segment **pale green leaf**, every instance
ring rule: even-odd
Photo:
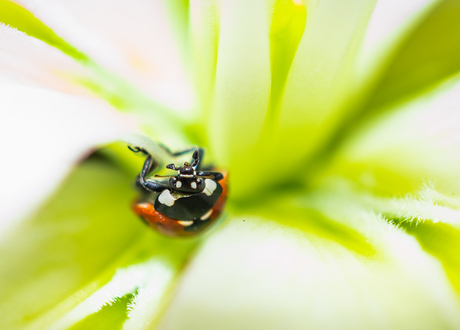
[[[329,329],[403,329],[407,328],[428,329],[455,328],[460,321],[458,310],[458,301],[440,263],[425,253],[414,239],[371,213],[350,211],[352,218],[347,213],[343,214],[343,205],[336,205],[334,220],[343,219],[349,227],[359,223],[360,231],[377,252],[369,256],[357,254],[332,240],[321,238],[313,234],[252,216],[240,216],[226,223],[221,231],[207,241],[183,276],[171,305],[160,325],[160,329]]]
[[[32,217],[3,236],[0,242],[0,289],[2,293],[0,327],[7,329],[65,329],[80,322],[98,322],[97,311],[127,294],[135,295],[127,310],[121,311],[123,315],[132,315],[134,323],[148,324],[154,322],[164,303],[173,275],[177,273],[197,243],[197,239],[175,240],[161,237],[139,220],[131,210],[131,204],[135,197],[132,177],[99,158],[95,157],[84,163],[65,181],[53,197]]]
[[[382,76],[374,88],[373,92],[363,107],[367,109],[379,108],[398,101],[404,100],[440,83],[456,74],[460,71],[460,43],[458,39],[460,32],[460,3],[456,0],[443,0],[436,4],[414,28],[395,51],[385,68]]]
[[[460,294],[460,274],[459,269],[460,259],[458,255],[459,244],[458,240],[460,224],[460,203],[458,199],[446,196],[436,191],[431,187],[426,187],[417,194],[395,197],[380,197],[361,189],[355,182],[346,180],[342,178],[330,178],[300,204],[305,207],[328,210],[328,214],[337,214],[343,219],[352,219],[360,214],[359,207],[380,216],[391,224],[403,229],[417,239],[423,249],[435,257],[441,262],[448,277],[456,290]],[[359,223],[355,222],[355,226],[359,226],[361,230],[366,228],[372,236],[372,223]]]
[[[45,43],[7,26],[0,24],[0,37],[2,41],[0,45],[0,69],[1,79],[18,82],[23,84],[46,88],[61,92],[88,96],[91,93],[74,82],[71,77],[78,75],[82,75],[85,71],[83,66],[57,49],[52,47]]]
[[[90,77],[98,83],[94,86],[111,93],[113,99],[118,95],[119,102],[136,104],[134,97],[130,97],[129,92],[134,93],[133,86],[137,87],[136,96],[146,98],[145,95],[173,111],[187,116],[194,103],[194,88],[189,84],[181,46],[173,30],[176,25],[168,18],[168,1],[142,1],[135,4],[121,1],[113,2],[104,0],[96,1],[56,1],[52,0],[40,1],[32,0],[28,1],[18,0],[16,1],[28,10],[62,38],[86,54],[91,58],[91,63],[97,63],[96,69],[102,67],[111,73],[101,82],[102,77]],[[123,82],[131,84],[131,91],[125,91],[126,86],[120,86]],[[110,87],[116,87],[118,91],[110,91]],[[110,6],[110,15],[106,12]],[[98,71],[98,75],[105,73]]]
[[[118,268],[110,281],[94,293],[63,316],[48,329],[52,330],[69,329],[72,325],[76,328],[82,327],[97,328],[99,323],[110,324],[111,320],[115,319],[120,327],[127,321],[125,328],[136,327],[144,328],[154,321],[161,310],[161,303],[174,274],[172,265],[154,256],[149,260],[123,268]],[[120,310],[120,302],[124,309]]]
[[[83,164],[65,183],[49,202],[44,204],[36,215],[23,223],[1,240],[0,257],[1,262],[0,279],[2,298],[0,304],[1,328],[8,329],[22,328],[44,315],[48,311],[96,279],[103,281],[119,266],[129,249],[138,239],[143,228],[129,208],[129,201],[135,197],[131,187],[131,178],[116,169],[94,161]],[[72,299],[75,303],[82,299],[82,295],[77,295]]]
[[[196,110],[200,115],[203,126],[207,123],[211,110],[214,90],[216,69],[219,41],[219,32],[220,26],[218,1],[200,0],[192,0],[190,3],[190,38],[193,57],[195,85],[196,85],[199,98],[199,105]]]
[[[4,0],[0,5],[0,21],[42,40],[76,59],[80,58],[69,50],[80,49],[88,55],[79,63],[74,63],[42,45],[36,50],[31,45],[38,42],[23,37],[20,44],[16,41],[11,44],[11,38],[5,38],[0,63],[6,74],[17,80],[38,84],[42,87],[61,90],[68,93],[94,94],[106,100],[119,110],[136,114],[145,131],[156,137],[162,132],[165,141],[171,141],[171,145],[181,145],[188,139],[184,137],[184,131],[191,117],[190,111],[193,107],[193,92],[187,81],[186,74],[175,44],[171,42],[172,37],[167,34],[169,23],[163,15],[164,5],[158,3],[146,4],[146,8],[119,4],[117,11],[118,15],[105,15],[105,2],[92,3],[93,10],[81,11],[73,7],[74,2],[48,4],[31,1],[24,2],[23,6]],[[137,18],[137,24],[130,25],[135,31],[126,29],[126,25],[120,24],[128,10],[133,10],[132,17],[138,17],[140,12],[144,18],[142,29]],[[144,41],[148,38],[152,38],[151,46],[147,47]],[[49,53],[55,57],[61,57],[55,63]],[[92,24],[82,24],[87,19],[91,20]],[[153,19],[149,13],[154,13],[158,19]],[[102,17],[110,21],[101,21]],[[27,59],[33,55],[32,61]],[[179,111],[181,117],[176,116]]]
[[[67,329],[72,330],[84,330],[88,329],[109,330],[121,330],[124,322],[127,317],[127,311],[129,302],[131,301],[134,295],[132,294],[128,294],[120,298],[117,298],[112,304],[108,305],[104,305],[97,313],[90,315],[81,321]]]
[[[257,77],[264,80],[263,84],[254,79],[252,72],[268,59],[261,57],[269,50],[257,49],[251,44],[245,54],[246,60],[250,56],[258,56],[258,64],[246,69],[240,65],[241,71],[246,73],[238,78],[243,82],[235,84],[240,92],[251,92],[251,98],[242,96],[229,88],[225,89],[233,96],[226,102],[233,105],[226,110],[227,139],[232,140],[231,149],[224,151],[224,143],[216,144],[225,152],[232,170],[232,184],[236,197],[255,195],[255,191],[261,191],[268,185],[289,181],[292,176],[292,170],[301,168],[305,163],[307,158],[319,151],[328,140],[347,113],[344,102],[349,98],[353,85],[352,75],[358,48],[374,4],[373,1],[356,0],[351,3],[338,3],[334,1],[309,2],[306,8],[297,2],[289,6],[281,2],[275,2],[270,29],[270,67],[264,69],[265,78],[261,74]],[[269,95],[261,93],[263,85],[268,84]],[[277,167],[277,175],[273,177],[273,166]],[[239,34],[246,37],[248,33],[232,31]],[[217,94],[217,101],[223,103],[222,98]],[[229,120],[230,116],[235,117],[235,123]],[[260,100],[257,105],[252,103],[255,99]],[[265,40],[259,37],[258,44]],[[223,131],[216,125],[215,130]],[[234,47],[227,52],[232,53]]]
[[[436,257],[443,263],[446,273],[454,286],[458,293],[460,293],[460,260],[458,253],[460,250],[460,231],[458,227],[454,227],[444,223],[434,223],[429,220],[427,220],[422,223],[415,224],[415,223],[404,222],[400,223],[400,226],[405,229],[407,233],[413,235],[419,242],[422,247],[429,253]],[[397,218],[389,218],[396,223],[398,223]]]
[[[442,83],[456,75],[460,72],[460,43],[456,41],[460,32],[460,4],[455,0],[421,0],[417,8],[405,21],[400,23],[397,29],[378,44],[370,47],[368,39],[363,45],[359,59],[361,63],[359,72],[364,67],[367,72],[358,73],[365,77],[358,83],[351,99],[352,111],[344,119],[327,145],[327,152],[333,150],[358,126],[363,122],[384,111],[390,111],[413,98],[431,91]],[[398,5],[393,4],[397,20],[400,15]],[[406,3],[403,7],[402,15],[407,15],[405,7],[411,7],[411,3]],[[390,31],[394,28],[390,22]],[[377,23],[370,27],[375,29]],[[373,48],[372,52],[368,48]]]
[[[19,30],[24,32],[29,35],[37,38],[57,48],[76,59],[86,61],[89,59],[84,54],[69,44],[30,12],[12,1],[6,0],[0,0],[0,22],[16,28]]]
[[[132,129],[124,116],[114,111],[100,100],[74,96],[0,81],[0,139],[3,144],[2,151],[4,159],[0,173],[0,196],[2,203],[0,227],[4,230],[4,226],[8,226],[29,214],[52,192],[74,164],[96,146],[116,138]]]
[[[378,72],[375,68],[384,64],[385,60],[405,39],[422,20],[429,14],[433,7],[440,3],[443,0],[410,0],[402,2],[397,0],[389,0],[385,1],[377,1],[371,15],[365,34],[362,46],[359,52],[359,59],[357,64],[360,75],[368,77],[376,75]]]
[[[249,1],[238,0],[220,2],[219,40],[215,84],[214,106],[211,115],[208,129],[210,140],[211,151],[222,164],[226,164],[232,173],[232,188],[235,194],[241,194],[247,185],[248,177],[245,173],[257,163],[254,155],[263,127],[268,105],[270,92],[270,57],[269,34],[269,15],[270,5],[264,0]]]
[[[459,91],[460,85],[457,78],[446,83],[431,93],[402,105],[392,113],[383,114],[355,131],[349,139],[343,141],[342,146],[337,152],[330,165],[323,173],[325,176],[339,174],[352,179],[374,192],[391,196],[395,194],[416,193],[426,185],[433,186],[436,190],[449,197],[458,198],[460,183],[458,179],[460,140],[458,125],[458,109],[460,105]]]

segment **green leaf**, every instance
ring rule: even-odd
[[[460,246],[460,216],[460,203],[458,199],[442,195],[431,188],[427,187],[418,195],[409,195],[402,197],[395,197],[389,198],[376,196],[360,189],[356,182],[345,180],[341,178],[329,180],[306,198],[303,205],[318,209],[328,210],[327,214],[334,216],[334,214],[339,215],[342,220],[353,216],[359,219],[361,210],[367,210],[375,214],[379,214],[392,225],[405,230],[409,234],[415,237],[423,249],[438,259],[442,264],[447,276],[459,295],[460,293],[460,258],[458,254]],[[360,223],[359,230],[371,234],[372,230],[366,229],[372,223]]]
[[[280,118],[281,106],[288,77],[298,47],[304,32],[307,16],[307,12],[305,6],[293,2],[279,1],[275,1],[272,15],[271,16],[270,39],[271,71],[271,78],[272,82],[270,96],[270,101],[265,122],[264,133],[266,137],[270,137],[272,132],[276,129]]]
[[[37,48],[32,38],[21,38],[21,44],[17,45],[18,40],[14,37],[6,38],[4,46],[8,55],[0,60],[6,66],[8,71],[13,67],[13,77],[22,81],[26,78],[47,88],[53,88],[57,85],[65,92],[81,92],[81,87],[87,90],[101,98],[106,99],[115,109],[140,115],[146,131],[157,137],[160,131],[165,140],[170,140],[171,144],[182,145],[187,139],[184,135],[187,120],[182,120],[177,114],[175,109],[164,105],[153,99],[138,87],[136,81],[129,81],[121,76],[119,72],[115,73],[107,68],[108,61],[99,63],[70,44],[59,35],[59,31],[54,32],[50,27],[34,16],[33,11],[7,0],[0,0],[0,21],[12,27],[44,42],[68,55],[79,63],[66,62],[66,58],[57,58],[55,67],[53,67],[53,58],[44,58],[58,55],[49,51],[44,45]],[[24,55],[24,48],[29,48],[30,53],[50,67],[46,76],[37,78],[37,71],[43,70],[42,66],[35,67],[30,64],[30,60]],[[44,17],[51,16],[46,7],[41,8]],[[21,66],[19,70],[14,67],[19,58]],[[27,4],[39,13],[39,8]],[[49,80],[51,76],[53,85]],[[13,59],[13,65],[9,56]]]
[[[144,293],[150,300],[141,299],[140,309],[147,305],[153,309],[148,313],[136,313],[138,322],[152,322],[159,312],[167,289],[172,282],[172,276],[180,270],[185,260],[193,250],[199,240],[175,240],[162,237],[146,226],[131,211],[130,206],[135,196],[132,177],[99,158],[94,157],[78,167],[50,200],[42,206],[36,215],[13,230],[3,233],[0,243],[0,289],[2,296],[0,303],[0,328],[9,329],[23,328],[27,326],[50,329],[53,324],[65,324],[66,328],[92,314],[106,304],[114,301],[127,294]],[[131,307],[135,312],[138,308],[134,300]]]
[[[34,88],[20,84],[0,82],[0,108],[5,110],[0,112],[0,120],[2,127],[0,131],[0,140],[4,141],[3,151],[8,160],[3,162],[0,175],[2,202],[0,227],[11,224],[17,220],[29,215],[35,209],[55,190],[73,165],[98,144],[115,139],[129,130],[124,116],[115,112],[101,100],[61,93],[39,88]],[[26,190],[11,173],[22,173],[27,176],[34,175]],[[25,151],[29,159],[33,159],[33,172],[29,162],[23,161]]]
[[[75,48],[60,37],[51,29],[33,15],[31,12],[19,5],[7,0],[0,0],[0,22],[15,28],[31,36],[39,39],[54,47],[55,47],[77,60],[87,61],[88,60],[87,56]]]
[[[190,0],[177,0],[173,1],[163,0],[162,5],[166,7],[169,18],[171,22],[170,28],[175,31],[175,36],[178,42],[180,48],[179,52],[182,57],[184,61],[187,61],[187,56],[190,52],[189,48],[190,18],[190,6],[191,8]]]
[[[450,280],[457,291],[460,295],[460,259],[459,255],[460,247],[460,230],[453,226],[443,223],[434,223],[428,219],[421,223],[400,222],[398,219],[391,218],[389,219],[396,222],[410,234],[414,236],[425,250],[437,258],[441,261]]]
[[[460,72],[460,44],[457,40],[460,33],[460,3],[455,0],[434,0],[429,3],[425,3],[409,20],[404,23],[398,36],[393,36],[390,45],[384,43],[387,49],[379,49],[371,54],[378,60],[372,66],[366,67],[368,71],[365,78],[352,93],[349,102],[352,111],[343,120],[327,143],[323,157],[332,154],[341,143],[345,139],[361,124],[386,111],[391,111],[414,98],[428,93]]]
[[[418,329],[453,328],[460,322],[457,298],[439,262],[423,251],[415,240],[383,221],[378,216],[364,212],[344,212],[344,205],[330,204],[329,218],[337,221],[344,218],[344,223],[353,228],[361,227],[360,231],[378,252],[369,256],[357,254],[332,240],[321,238],[312,233],[286,226],[280,223],[248,215],[236,217],[225,223],[220,231],[206,242],[184,274],[179,284],[180,288],[160,325],[160,329],[220,329],[223,324],[230,329],[333,329],[342,328],[365,329],[382,327],[396,329],[401,329],[413,327]],[[367,223],[364,227],[357,224]]]
[[[201,0],[190,2],[190,39],[193,58],[194,83],[199,99],[199,105],[197,111],[199,114],[201,124],[205,127],[209,119],[212,108],[216,69],[219,40],[219,18],[218,5],[216,0]]]
[[[104,273],[109,269],[113,270],[114,264],[138,238],[142,230],[142,226],[130,210],[129,203],[135,197],[131,187],[131,179],[118,170],[96,161],[91,161],[85,163],[66,181],[49,202],[45,203],[38,213],[0,241],[0,290],[2,294],[0,305],[0,312],[3,316],[0,321],[1,327],[6,329],[19,328],[34,320],[95,279],[109,275]],[[77,302],[82,297],[74,297]]]
[[[127,317],[128,305],[134,296],[133,294],[128,294],[120,298],[116,299],[116,301],[109,305],[109,304],[102,307],[101,310],[94,314],[90,315],[70,328],[68,330],[84,330],[88,329],[109,330],[122,330],[123,324]]]
[[[386,66],[383,74],[363,108],[367,110],[384,107],[392,103],[406,99],[422,92],[428,88],[432,87],[449,78],[460,71],[460,44],[458,40],[460,33],[460,2],[456,0],[444,0],[434,7],[397,48]]]
[[[235,194],[240,194],[245,189],[248,169],[254,166],[257,160],[254,154],[262,131],[269,101],[270,87],[270,57],[269,34],[269,16],[270,4],[263,0],[249,1],[237,0],[229,2],[222,2],[220,7],[219,40],[216,71],[214,103],[208,126],[210,147],[212,152],[221,163],[226,165],[232,173],[232,189]]]
[[[328,1],[309,2],[306,9],[297,3],[288,5],[283,2],[276,2],[269,22],[256,23],[269,25],[270,30],[262,33],[269,36],[270,40],[257,36],[257,40],[246,45],[232,47],[225,53],[231,53],[237,47],[245,49],[244,58],[257,57],[257,66],[247,61],[248,67],[240,65],[238,73],[232,73],[240,80],[234,80],[235,91],[225,86],[226,98],[216,94],[217,104],[228,103],[225,114],[221,116],[226,125],[222,130],[220,124],[211,129],[213,138],[223,135],[229,141],[225,143],[215,138],[215,151],[222,154],[231,166],[232,193],[239,199],[254,198],[269,185],[298,181],[292,175],[292,170],[303,168],[307,159],[320,150],[347,113],[343,103],[349,96],[357,51],[374,4],[373,1],[356,0],[351,3]],[[250,35],[244,31],[232,31],[246,38]],[[269,45],[264,48],[259,45],[269,41]],[[276,166],[276,176],[273,176],[273,166]],[[270,53],[270,59],[263,57]],[[256,68],[260,69],[259,73],[255,73]]]
[[[340,175],[351,179],[365,188],[377,194],[392,195],[416,194],[427,185],[446,196],[457,198],[460,185],[458,178],[459,166],[460,137],[458,127],[460,99],[460,81],[457,77],[445,83],[430,93],[397,107],[393,113],[383,113],[368,121],[341,143],[341,147],[334,153],[328,168],[323,166],[323,171],[314,178],[319,181],[328,176]]]

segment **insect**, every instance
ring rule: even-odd
[[[127,146],[132,152],[145,154],[146,158],[142,169],[136,180],[136,184],[140,192],[140,196],[133,205],[134,212],[138,215],[148,224],[163,234],[170,236],[185,237],[195,235],[202,232],[212,224],[221,214],[225,204],[227,192],[227,176],[225,172],[201,171],[201,163],[204,152],[202,148],[189,149],[176,153],[171,153],[168,149],[164,148],[172,157],[177,157],[193,151],[191,163],[185,161],[183,166],[177,167],[173,163],[166,165],[167,169],[175,171],[175,175],[155,175],[153,179],[146,177],[159,166],[157,161],[144,148]]]

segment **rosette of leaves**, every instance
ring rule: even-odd
[[[452,0],[424,1],[291,1],[233,0],[70,1],[0,0],[0,130],[2,138],[0,233],[0,328],[5,329],[402,329],[447,329],[459,327],[460,245],[460,114],[460,2]],[[230,193],[223,223],[204,235],[186,240],[165,238],[144,226],[129,209],[136,193],[131,186],[143,160],[126,150],[126,143],[140,145],[162,159],[162,151],[154,141],[160,141],[175,150],[193,145],[205,146],[209,160],[230,172]]]

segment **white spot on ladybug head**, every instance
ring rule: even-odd
[[[186,221],[182,220],[184,221],[178,221],[179,224],[185,227],[189,226],[193,224],[193,221],[191,220],[184,220]]]
[[[206,179],[205,182],[205,188],[203,191],[207,196],[211,196],[214,192],[217,187],[217,183],[214,181],[210,179]]]
[[[192,181],[190,185],[192,189],[197,189],[197,184],[194,180],[193,183]]]
[[[182,182],[181,181],[177,181],[175,185],[177,189],[181,188],[182,186]]]
[[[176,198],[173,197],[168,189],[165,189],[158,197],[158,201],[162,204],[166,205],[167,206],[171,206],[175,204]]]

